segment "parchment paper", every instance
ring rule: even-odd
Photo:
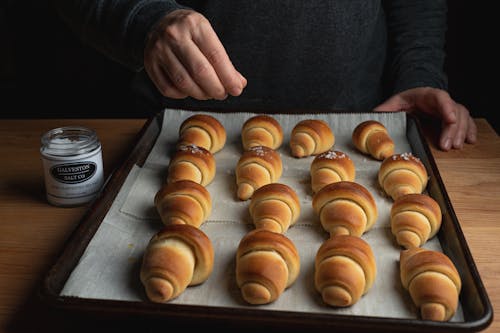
[[[282,178],[278,181],[293,187],[301,200],[301,214],[298,222],[285,233],[295,244],[300,254],[301,270],[298,279],[274,303],[257,306],[263,309],[403,318],[418,318],[418,312],[407,293],[402,287],[399,275],[399,254],[401,249],[396,243],[390,229],[389,213],[393,201],[380,190],[377,181],[377,174],[381,162],[358,152],[351,142],[352,131],[362,121],[372,119],[382,122],[388,129],[396,144],[395,152],[399,153],[411,151],[406,134],[406,113],[373,113],[287,114],[272,115],[281,123],[285,135],[283,144],[279,150],[284,166]],[[324,304],[319,293],[314,288],[314,258],[317,250],[328,235],[321,227],[312,209],[309,168],[314,156],[298,159],[291,156],[288,144],[292,128],[299,120],[319,118],[328,122],[335,136],[334,148],[350,156],[356,167],[356,181],[366,187],[376,200],[379,217],[373,228],[361,237],[371,245],[376,258],[377,274],[373,287],[353,306],[346,308],[333,308]],[[62,296],[74,296],[84,298],[132,301],[148,301],[139,279],[139,269],[143,253],[150,238],[163,226],[153,203],[153,198],[165,178],[170,156],[178,138],[178,129],[183,120],[197,112],[169,109],[165,109],[162,130],[143,167],[136,166],[132,169],[107,215],[62,290]],[[248,231],[253,229],[248,212],[249,201],[240,201],[236,196],[235,166],[242,152],[240,133],[243,122],[255,114],[251,113],[212,113],[223,124],[227,132],[227,142],[223,149],[215,154],[217,170],[214,180],[207,187],[212,197],[213,204],[211,216],[201,227],[213,242],[215,253],[214,269],[209,279],[199,286],[188,287],[186,291],[170,303],[228,307],[257,307],[244,302],[235,281],[235,254],[239,241]],[[442,251],[437,237],[428,241],[423,247]],[[463,321],[463,312],[460,306],[452,321]]]

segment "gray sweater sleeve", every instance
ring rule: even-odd
[[[149,32],[161,17],[176,9],[185,8],[172,0],[52,0],[53,5],[61,17],[79,37],[83,43],[93,47],[112,59],[135,71],[139,71],[143,66],[143,55],[146,39]]]
[[[385,2],[389,35],[389,69],[388,73],[391,84],[390,90],[395,93],[412,88],[426,86],[447,89],[447,78],[444,72],[444,61],[445,55],[444,46],[445,40],[447,7],[446,0],[411,1],[407,0],[394,0]]]

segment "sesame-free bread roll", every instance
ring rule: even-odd
[[[238,246],[236,256],[236,280],[242,296],[245,301],[254,305],[271,303],[277,299],[284,291],[284,290],[292,285],[298,277],[300,269],[300,258],[297,250],[293,242],[283,234],[277,233],[263,229],[255,229],[246,234],[241,240]]]
[[[165,183],[156,194],[154,198],[154,203],[157,210],[162,221],[165,225],[172,224],[187,224],[198,227],[208,218],[211,213],[212,207],[212,202],[210,193],[204,186],[196,182],[189,180],[181,180],[176,182]]]
[[[354,304],[373,287],[376,276],[377,270],[375,258],[372,250],[369,244],[361,238],[347,235],[334,236],[324,241],[318,250],[315,259],[315,264],[314,281],[316,290],[320,293],[324,302],[329,305],[337,307],[347,307]]]
[[[268,115],[256,115],[246,120],[242,127],[241,137],[243,149],[247,150],[252,147],[259,146],[265,146],[274,149],[278,149],[281,145],[283,141],[283,129],[279,122],[274,118]]]
[[[406,152],[407,153],[395,154],[387,158],[381,163],[378,174],[378,180],[379,184],[384,191],[388,195],[394,200],[403,195],[413,193],[422,193],[426,188],[428,180],[428,175],[424,164],[415,156],[412,153]]]
[[[299,197],[293,189],[287,185],[279,183],[273,183],[262,186],[253,193],[249,206],[249,210],[253,223],[257,229],[264,229],[280,233],[285,233],[297,220],[300,214],[300,204]]]
[[[390,136],[385,126],[380,122],[373,120],[368,120],[357,125],[352,134],[352,142],[357,149],[364,154],[369,155],[378,160],[382,160],[394,154],[394,142]]]
[[[290,140],[290,147],[292,156],[299,158],[320,154],[332,148],[335,142],[335,137],[328,123],[325,121],[318,119],[306,119],[297,123],[292,130]]]
[[[247,200],[253,195],[254,191],[264,185],[278,181],[282,174],[283,168],[280,153],[268,147],[262,146],[255,146],[246,151],[244,151],[237,163],[236,168],[237,197],[241,200]]]
[[[188,286],[198,285],[206,281],[213,270],[214,252],[212,244],[209,238],[201,229],[185,224],[167,225],[153,236],[147,246],[144,253],[140,271],[140,279],[145,289],[148,299],[154,302],[163,303],[175,298],[185,291]]]
[[[216,170],[216,162],[212,153],[204,148],[194,145],[179,145],[171,158],[168,169],[167,182],[173,182],[181,180],[191,180],[205,186],[209,184],[214,179]]]
[[[414,193],[402,196],[395,200],[391,208],[390,216],[391,228],[392,233],[395,237],[398,244],[407,249],[413,247],[420,247],[426,243],[430,238],[434,237],[439,230],[442,222],[442,213],[439,205],[434,199],[427,195]]]
[[[213,116],[205,114],[198,114],[191,116],[183,121],[179,128],[179,140],[178,144],[183,145],[195,145],[206,149],[212,153],[215,153],[219,151],[224,147],[226,140],[226,131],[223,125]]]
[[[331,236],[342,235],[360,236],[364,233],[372,228],[376,221],[378,216],[378,212],[375,200],[371,193],[363,186],[359,183],[347,181],[342,181],[326,185],[313,196],[312,204],[314,211],[319,217],[320,222],[322,226]]]
[[[343,152],[334,150],[328,150],[328,151],[318,154],[313,160],[310,166],[311,186],[313,193],[318,192],[323,187],[328,184],[340,181],[354,181],[356,173],[355,166],[353,162],[348,155]]]
[[[447,321],[451,319],[456,312],[462,283],[458,272],[455,266],[448,256],[440,252],[417,247],[401,251],[400,256],[400,274],[402,285],[409,293],[414,303],[419,310],[422,319],[436,321]]]

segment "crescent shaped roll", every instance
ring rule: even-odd
[[[185,224],[165,226],[152,237],[146,248],[143,258],[140,271],[140,280],[144,287],[149,300],[159,303],[164,303],[179,296],[189,286],[200,284],[207,280],[213,270],[214,252],[212,244],[209,238],[201,229]]]
[[[306,119],[297,123],[291,132],[290,143],[291,152],[292,156],[299,158],[315,155],[326,151],[332,148],[335,142],[335,137],[330,127],[327,122],[319,119]]]
[[[420,315],[422,319],[436,321],[447,321],[452,318],[456,311],[458,306],[458,301],[462,283],[458,272],[450,258],[443,253],[436,251],[419,248],[411,248],[400,252],[400,274],[402,285],[409,293],[414,303],[420,311]]]
[[[379,184],[384,191],[388,195],[394,200],[403,195],[414,193],[422,193],[426,188],[428,180],[428,175],[425,166],[420,160],[411,153],[403,153],[393,155],[387,158],[381,163],[378,174],[378,180]]]
[[[394,142],[390,136],[385,126],[380,122],[373,120],[368,120],[357,125],[352,134],[352,140],[355,147],[362,153],[373,157],[378,160],[382,160],[394,154]]]
[[[347,235],[338,235],[330,238],[323,242],[317,252],[315,259],[315,273],[314,280],[316,289],[321,295],[324,302],[329,305],[339,307],[347,307],[354,304],[373,287],[377,271],[375,258],[372,250],[369,244],[361,238]]]
[[[377,220],[378,214],[376,203],[371,193],[362,185],[354,182],[346,181],[340,181],[325,186],[313,196],[312,204],[315,212],[319,217],[320,222],[322,226],[331,236],[340,235],[350,235],[359,237],[373,226]]]
[[[154,203],[160,216],[162,221],[165,225],[172,224],[187,224],[198,227],[208,218],[211,213],[212,207],[212,202],[210,194],[204,186],[190,180],[180,180],[180,181],[169,183],[165,183],[156,194],[154,198]]]
[[[268,147],[262,146],[255,146],[244,152],[236,164],[236,169],[237,197],[241,200],[247,200],[253,195],[254,191],[264,185],[275,182],[281,177],[283,168],[280,154],[276,151]]]
[[[204,148],[212,153],[216,153],[224,147],[226,140],[226,131],[223,125],[213,116],[205,114],[196,114],[184,120],[180,126],[179,131],[179,145],[195,145]]]
[[[283,293],[285,289],[291,286],[297,278],[300,270],[300,258],[297,249],[291,240],[282,234],[262,229],[255,229],[246,234],[241,240],[237,249],[236,260],[236,276],[237,284],[240,289],[243,299],[250,304],[265,304],[273,302]]]
[[[396,238],[398,244],[407,249],[413,247],[420,247],[426,243],[430,238],[434,237],[439,230],[442,222],[442,213],[439,205],[434,199],[427,195],[423,194],[407,194],[396,199],[392,205],[390,215],[391,229],[392,233]]]
[[[353,162],[348,155],[343,152],[332,150],[328,150],[328,151],[318,154],[313,160],[310,167],[311,182],[311,186],[313,193],[317,192],[323,187],[328,184],[340,181],[354,181],[356,172],[354,163]]]
[[[279,233],[285,233],[297,220],[300,214],[300,203],[299,198],[294,190],[287,185],[279,183],[271,183],[263,186],[256,190],[252,196],[249,208],[250,215],[254,224],[257,229],[264,229]]]
[[[283,141],[283,129],[279,122],[274,118],[268,115],[256,115],[245,121],[242,127],[241,139],[244,151],[252,147],[259,146],[265,146],[275,150],[280,147]]]
[[[204,148],[193,145],[180,145],[173,155],[169,164],[167,180],[168,183],[183,180],[191,180],[205,186],[209,184],[214,179],[216,170],[216,162],[213,154]]]

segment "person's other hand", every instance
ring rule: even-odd
[[[246,79],[236,70],[217,35],[208,20],[200,13],[190,10],[175,10],[164,17],[149,37],[144,53],[144,67],[149,76],[161,94],[167,97],[178,99],[184,98],[189,96],[199,100],[216,99],[220,100],[225,99],[228,95],[237,96],[241,94],[247,83]]]
[[[465,143],[474,144],[477,139],[477,127],[466,107],[454,101],[446,91],[440,89],[424,87],[410,89],[394,95],[374,109],[374,111],[396,111],[419,112],[438,118],[441,122],[441,132],[439,141],[439,145],[442,150],[447,151],[451,149],[461,149]]]

